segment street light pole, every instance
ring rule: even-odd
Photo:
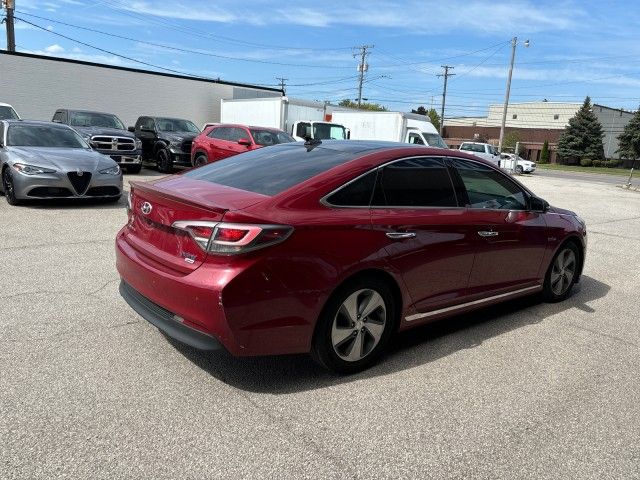
[[[508,105],[509,100],[512,77],[513,69],[514,66],[516,49],[518,41],[517,37],[513,37],[511,41],[512,50],[507,82],[506,89],[503,111],[500,133],[498,149],[502,153],[502,147],[504,135]],[[524,42],[525,47],[529,47],[529,39]]]

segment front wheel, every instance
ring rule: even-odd
[[[162,173],[172,173],[173,169],[173,163],[170,152],[166,148],[162,148],[157,151],[156,157],[156,161],[158,170]]]
[[[12,175],[9,166],[3,170],[2,177],[3,186],[5,197],[9,205],[17,206],[21,203],[19,199],[17,199],[15,192]]]
[[[388,285],[379,279],[360,279],[339,289],[328,302],[319,320],[314,337],[311,354],[315,361],[330,371],[341,373],[354,373],[365,369],[372,365],[383,353],[395,327],[396,319],[394,298]]]
[[[519,165],[517,167],[516,165],[515,172],[520,175],[521,174],[523,174],[523,167]]]
[[[198,167],[206,165],[208,163],[208,159],[206,155],[201,153],[196,156],[193,161],[193,165],[194,167]]]
[[[578,249],[574,243],[568,243],[561,247],[554,257],[545,277],[543,288],[543,294],[546,301],[553,302],[557,302],[563,300],[568,297],[573,286],[577,280],[579,264],[579,254]]]

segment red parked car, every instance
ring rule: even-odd
[[[565,299],[581,275],[587,243],[585,223],[573,212],[553,207],[492,164],[462,152],[387,142],[327,141],[320,143],[292,143],[249,152],[177,175],[145,183],[132,181],[127,223],[116,236],[117,268],[122,279],[121,294],[134,310],[171,337],[202,350],[225,348],[235,356],[264,355],[309,352],[319,363],[334,371],[353,372],[367,367],[381,355],[394,332],[501,301],[539,292],[550,302]]]
[[[267,146],[283,143],[295,142],[294,138],[282,130],[267,128],[227,124],[214,124],[205,128],[203,132],[194,139],[191,150],[191,160],[194,167],[200,166],[248,151]]]

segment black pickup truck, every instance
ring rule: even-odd
[[[172,173],[174,165],[191,167],[191,148],[194,138],[201,133],[192,121],[182,119],[162,117],[140,116],[134,127],[129,127],[129,131],[134,132],[136,136],[142,143],[142,150],[143,160],[155,163],[159,171],[165,173]]]
[[[126,129],[124,125],[116,115],[106,113],[84,110],[57,109],[53,117],[53,122],[67,124],[73,128],[97,151],[112,158],[117,163],[131,173],[139,173],[142,167],[142,144],[134,135]]]

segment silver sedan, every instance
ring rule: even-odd
[[[88,144],[70,127],[50,122],[7,120],[0,122],[0,170],[2,174],[2,189],[9,204],[16,205],[27,199],[78,198],[100,198],[116,201],[121,197],[123,182],[120,167],[112,159],[92,150]]]

